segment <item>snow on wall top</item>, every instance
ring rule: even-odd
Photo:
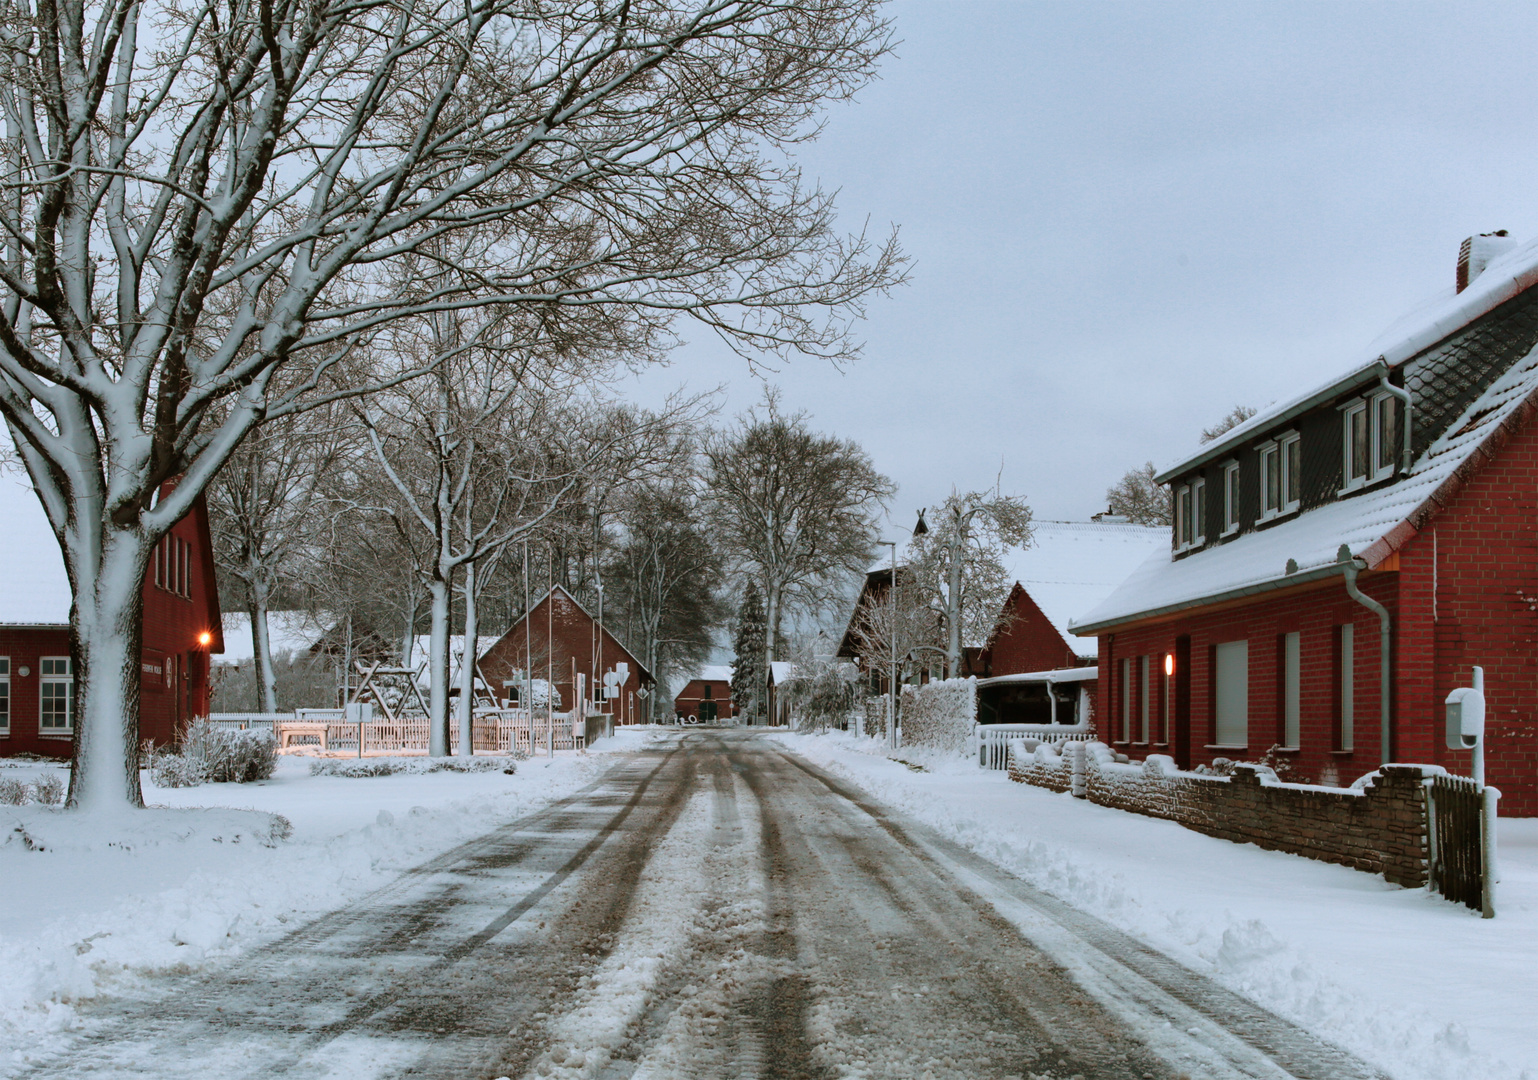
[[[1077,655],[1094,655],[1097,651],[1097,641],[1071,633],[1070,622],[1101,602],[1154,552],[1168,553],[1171,540],[1168,527],[1149,527],[1125,523],[1036,521],[1030,548],[1006,555],[1006,571],[1029,595]]]
[[[1171,476],[1224,453],[1277,423],[1290,411],[1337,384],[1365,378],[1380,361],[1390,368],[1410,359],[1538,282],[1538,237],[1492,259],[1484,271],[1460,293],[1450,286],[1412,308],[1376,337],[1346,372],[1289,399],[1272,404],[1219,438],[1189,451],[1158,472],[1159,477]]]
[[[1538,352],[1535,348],[1501,375],[1455,419],[1413,464],[1409,475],[1401,480],[1311,509],[1273,527],[1244,534],[1231,542],[1177,561],[1168,550],[1153,555],[1108,597],[1076,620],[1075,627],[1085,633],[1239,592],[1285,584],[1287,560],[1296,560],[1298,575],[1324,572],[1337,562],[1337,550],[1344,543],[1356,557],[1414,514],[1502,422],[1512,415],[1531,394],[1538,393]]]
[[[31,484],[24,472],[14,468],[0,468],[0,549],[6,556],[6,573],[0,576],[0,625],[67,625],[73,597],[59,546]]]
[[[329,616],[294,610],[268,611],[267,619],[270,651],[274,657],[286,653],[304,653],[317,643],[334,620]],[[226,648],[218,662],[228,664],[242,664],[254,659],[250,614],[246,612],[225,612],[221,618]]]

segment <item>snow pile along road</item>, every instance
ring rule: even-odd
[[[778,735],[781,744],[1054,896],[1127,931],[1225,986],[1378,1065],[1399,1080],[1535,1080],[1538,1076],[1538,1032],[1533,1003],[1538,1000],[1538,820],[1502,821],[1498,918],[1489,921],[1427,893],[1390,886],[1378,876],[1202,836],[1174,824],[1130,814],[1009,781],[1003,772],[983,772],[969,761],[895,752],[913,764],[889,760],[875,741],[834,733],[822,736]]]
[[[382,884],[425,859],[586,786],[613,762],[610,753],[642,746],[647,734],[628,730],[585,756],[567,754],[518,762],[516,772],[408,772],[366,777],[310,775],[311,758],[285,757],[272,781],[158,790],[144,774],[146,802],[160,807],[104,821],[38,805],[0,805],[0,874],[7,902],[0,906],[0,1074],[57,1045],[77,1024],[76,1003],[101,994],[132,994],[154,975],[220,964]],[[63,768],[43,762],[6,765],[4,776],[29,782]]]

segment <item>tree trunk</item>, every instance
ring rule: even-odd
[[[475,678],[478,655],[478,637],[476,589],[477,585],[477,564],[471,560],[465,567],[464,602],[464,642],[462,651],[461,694],[459,713],[459,756],[473,756],[473,715]]]
[[[763,722],[767,724],[770,719],[771,696],[769,690],[774,658],[774,644],[778,637],[778,626],[781,607],[779,589],[773,583],[769,583],[765,593],[766,611],[765,654],[765,663],[760,683],[763,706],[761,712]]]
[[[958,522],[956,537],[952,537],[948,572],[947,595],[947,678],[955,678],[959,676],[962,655],[961,600],[962,576],[961,553],[961,526]]]
[[[449,582],[435,577],[429,584],[431,623],[428,670],[430,683],[429,702],[429,755],[435,757],[448,756],[450,743],[448,699],[449,667],[448,649],[449,597]]]
[[[258,695],[258,712],[273,713],[277,711],[276,696],[276,677],[271,655],[270,636],[267,619],[268,611],[268,600],[266,584],[258,575],[252,575],[250,612],[254,662]]]
[[[71,646],[74,680],[74,752],[68,805],[96,813],[143,806],[139,767],[139,726],[142,625],[142,585],[152,545],[138,534],[113,529],[102,540],[101,562],[95,566],[83,565],[80,538],[67,535],[75,598],[71,614]]]

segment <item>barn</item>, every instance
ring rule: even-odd
[[[674,700],[674,713],[676,717],[692,719],[704,723],[729,720],[735,715],[730,690],[733,669],[731,665],[706,665],[692,673]]]
[[[59,547],[28,478],[16,469],[0,471],[0,550],[6,551],[9,572],[0,584],[0,757],[28,753],[62,758],[72,755],[75,727],[74,672],[68,622],[73,597]],[[143,633],[141,661],[140,739],[158,744],[170,743],[186,720],[208,714],[210,654],[222,653],[223,638],[207,510],[200,498],[190,513],[172,528],[157,548],[143,586]]]

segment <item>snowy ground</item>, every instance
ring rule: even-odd
[[[47,1050],[76,1025],[75,1003],[102,993],[130,992],[158,973],[195,970],[226,962],[303,921],[377,887],[409,866],[590,784],[612,761],[607,754],[637,748],[653,734],[634,728],[602,743],[587,755],[560,753],[516,763],[516,772],[402,774],[363,778],[309,775],[312,758],[286,755],[272,781],[159,790],[144,774],[146,803],[166,809],[144,811],[126,822],[85,819],[36,805],[0,807],[0,1075],[30,1051]],[[63,769],[52,764],[2,761],[0,776],[26,780]],[[292,836],[279,841],[284,825],[274,814],[292,824]]]
[[[886,759],[878,743],[836,733],[822,736],[776,735],[782,744],[1042,889],[1143,939],[1147,943],[1278,1013],[1372,1061],[1400,1080],[1533,1080],[1538,1077],[1538,819],[1501,822],[1498,917],[1490,921],[1419,890],[1402,890],[1364,873],[1202,836],[1172,823],[1132,815],[1010,781],[1002,772],[984,772],[965,761],[938,761],[898,751],[926,772]]]

